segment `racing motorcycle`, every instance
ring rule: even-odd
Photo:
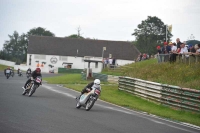
[[[31,73],[27,73],[26,75],[28,79],[29,78],[31,77]]]
[[[19,76],[23,77],[22,71],[19,71],[18,77]]]
[[[101,89],[93,87],[92,86],[92,90],[88,89],[87,88],[88,93],[85,93],[81,95],[79,99],[77,97],[76,101],[77,99],[76,107],[78,110],[81,106],[85,107],[86,111],[89,111],[93,106],[96,101],[99,97],[101,93]]]
[[[11,72],[10,70],[6,70],[6,74],[5,75],[8,80],[9,76],[10,78]]]
[[[29,83],[27,84],[26,88],[27,89],[23,91],[22,95],[28,94],[29,97],[32,96],[32,95],[41,84],[42,80],[43,79],[39,76],[37,77]]]
[[[6,73],[6,78],[8,79],[10,77],[10,73]]]
[[[14,75],[14,71],[12,71],[11,74],[12,78]]]

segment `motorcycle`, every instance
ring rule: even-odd
[[[10,73],[6,73],[6,78],[8,79],[10,77]]]
[[[19,76],[23,77],[22,71],[19,71],[18,77]]]
[[[11,74],[12,78],[14,76],[14,72],[12,70]]]
[[[26,75],[28,79],[29,78],[31,77],[31,73],[27,73]]]
[[[89,111],[93,106],[96,100],[98,99],[101,92],[101,89],[93,87],[92,86],[92,90],[88,89],[87,88],[88,93],[85,93],[81,95],[79,99],[77,99],[76,107],[78,110],[81,106],[85,107],[86,111]]]
[[[5,75],[8,80],[9,76],[10,78],[11,72],[10,70],[6,70],[6,75]]]
[[[32,95],[41,84],[42,80],[43,79],[39,76],[37,77],[29,83],[27,84],[26,88],[27,89],[23,91],[22,95],[28,94],[29,97],[32,96]]]

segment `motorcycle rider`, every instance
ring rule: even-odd
[[[36,68],[36,70],[32,72],[31,76],[32,77],[28,79],[24,86],[25,87],[22,87],[25,91],[26,89],[27,84],[31,82],[33,80],[38,76],[41,76],[42,78],[41,69],[40,68]]]
[[[9,67],[5,70],[5,74],[11,74],[11,69]]]
[[[19,74],[20,69],[18,67],[17,74]]]
[[[101,90],[100,81],[99,79],[95,79],[95,80],[87,85],[81,92],[81,93],[80,97],[79,95],[76,99],[80,99],[81,96],[83,94],[87,92],[92,90],[92,87],[99,88],[97,89]]]
[[[31,69],[29,67],[27,71],[26,70],[26,74],[27,74],[31,73]]]
[[[26,75],[31,74],[31,69],[29,67],[27,71],[26,70]]]

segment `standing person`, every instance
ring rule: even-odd
[[[196,51],[193,45],[191,44],[189,44],[188,47],[188,52],[192,53],[196,53]]]
[[[167,44],[169,43],[165,42],[164,41],[163,46],[161,50],[161,62],[165,62],[166,60],[166,56],[165,58],[166,55],[164,54],[167,54]]]
[[[200,44],[196,45],[198,46],[196,52],[196,54],[200,54]]]
[[[161,59],[160,55],[162,52],[161,51],[161,47],[159,46],[155,47],[157,48],[157,53],[158,63],[162,62],[161,61]]]
[[[113,57],[112,63],[113,67],[115,67],[116,61],[115,57],[114,59]]]
[[[109,63],[111,69],[112,67],[112,63],[113,59],[111,58],[109,58]]]
[[[22,87],[25,91],[26,89],[27,84],[31,82],[33,80],[38,76],[42,77],[41,70],[40,68],[36,68],[36,70],[32,72],[31,76],[32,77],[28,79],[25,84],[24,87]]]
[[[180,53],[181,48],[181,44],[183,43],[181,43],[179,38],[176,39],[177,45],[177,53]]]
[[[103,60],[103,65],[104,63],[103,68],[105,68],[107,67],[107,62],[105,57]]]
[[[170,61],[175,62],[176,61],[176,57],[177,53],[176,55],[177,48],[176,43],[172,43],[171,52],[171,58],[172,60]]]

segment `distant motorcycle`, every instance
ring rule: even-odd
[[[26,75],[28,79],[29,78],[31,77],[31,73],[27,73]]]
[[[10,77],[10,73],[6,73],[6,78],[8,79]]]
[[[10,70],[6,70],[6,75],[5,75],[8,80],[9,76],[10,78],[11,72]]]
[[[14,77],[14,71],[12,71],[11,74],[12,77]]]
[[[32,96],[32,95],[41,84],[42,80],[43,79],[39,76],[37,77],[35,78],[37,79],[32,80],[28,85],[27,83],[26,90],[23,91],[22,95],[28,94],[29,97]]]
[[[90,92],[82,94],[80,98],[78,99],[77,100],[76,108],[78,108],[78,110],[81,106],[85,107],[86,111],[89,111],[93,106],[97,99],[98,99],[101,92],[101,89],[98,89],[94,87],[93,86],[91,92],[88,88],[88,91]]]
[[[19,76],[23,77],[22,71],[19,71],[18,77]]]

